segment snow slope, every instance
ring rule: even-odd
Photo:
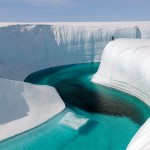
[[[92,81],[101,84],[126,92],[141,99],[143,101],[150,106],[150,72],[149,68],[150,64],[150,40],[148,39],[119,39],[109,43],[106,47],[103,54],[101,64],[97,72],[93,77]]]
[[[133,138],[129,144],[127,148],[127,150],[149,150],[150,148],[150,139],[149,141],[150,137],[150,119],[148,119],[144,124],[138,131]]]
[[[0,141],[16,135],[35,127],[46,121],[54,116],[60,112],[65,108],[65,105],[55,89],[55,88],[49,86],[45,86],[33,85],[31,84],[18,81],[14,81],[3,79],[0,78]]]
[[[79,63],[93,62],[97,62],[101,60],[102,51],[108,42],[112,40],[112,35],[116,38],[149,38],[149,34],[146,34],[148,28],[150,31],[150,24],[145,26],[141,26],[137,27],[136,23],[127,23],[124,25],[112,23],[112,24],[103,23],[95,24],[82,23],[80,24],[55,23],[51,24],[42,24],[44,25],[36,24],[16,24],[8,26],[2,24],[0,28],[0,77],[9,79],[18,80],[24,80],[26,76],[33,72],[50,67],[54,66],[70,64]],[[140,29],[142,27],[142,33],[141,33]]]

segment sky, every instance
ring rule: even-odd
[[[0,0],[0,22],[91,22],[112,21],[150,21],[150,0]]]

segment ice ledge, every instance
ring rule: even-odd
[[[48,86],[33,85],[31,84],[18,81],[14,81],[3,79],[0,78],[0,109],[0,141],[4,140],[8,138],[16,135],[26,131],[35,127],[43,123],[57,114],[62,111],[65,107],[65,105],[55,89],[55,88]]]

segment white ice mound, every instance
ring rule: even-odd
[[[89,119],[84,117],[79,117],[74,114],[75,113],[69,112],[60,120],[59,124],[61,124],[69,127],[75,130],[77,130],[88,122]]]
[[[138,131],[133,138],[129,144],[127,148],[127,150],[150,150],[150,117]]]
[[[65,105],[55,89],[55,88],[48,86],[33,85],[31,84],[17,81],[13,81],[0,78],[0,141],[16,135],[35,127],[46,121],[54,116],[60,112],[65,108]]]
[[[126,92],[135,96],[139,98],[144,101],[144,102],[150,106],[150,68],[149,70],[150,64],[150,40],[146,39],[119,39],[109,43],[104,50],[102,57],[102,60],[99,68],[97,72],[94,76],[92,80],[93,82],[111,87]]]

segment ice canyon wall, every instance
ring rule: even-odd
[[[150,38],[147,32],[147,28],[139,28],[135,25],[131,25],[120,27],[108,27],[81,25],[40,25],[25,24],[21,25],[16,25],[4,26],[0,27],[0,77],[9,79],[18,80],[24,80],[26,76],[33,72],[50,67],[54,66],[70,64],[78,63],[93,62],[99,62],[104,48],[108,42],[112,40],[113,35],[115,39],[120,38]]]
[[[106,47],[102,56],[102,60],[99,68],[97,72],[93,77],[92,81],[104,85],[126,92],[132,95],[137,97],[142,100],[147,104],[150,106],[150,78],[149,74],[150,74],[149,68],[150,64],[150,40],[148,39],[119,39],[109,43]]]

